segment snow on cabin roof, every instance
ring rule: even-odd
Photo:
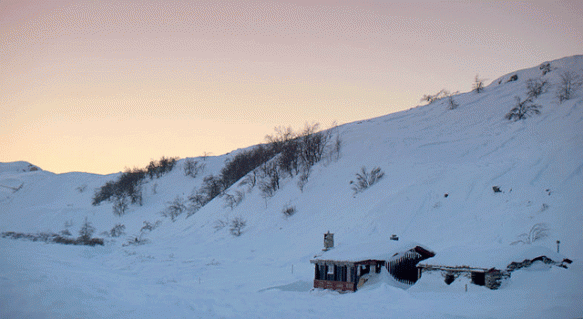
[[[349,262],[355,262],[367,260],[389,260],[394,255],[398,253],[410,250],[418,246],[426,250],[431,251],[431,250],[415,242],[402,242],[390,240],[382,240],[378,241],[354,244],[348,244],[340,243],[336,246],[328,251],[322,252],[315,256],[312,261],[326,261]]]
[[[566,257],[546,247],[527,245],[514,245],[512,246],[492,246],[486,247],[464,246],[459,246],[453,247],[443,250],[437,252],[435,257],[423,263],[434,265],[449,266],[466,266],[490,269],[490,268],[505,269],[511,262],[521,262],[525,260],[532,260],[538,257],[544,256],[556,262],[561,262]]]

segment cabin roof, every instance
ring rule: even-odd
[[[430,253],[430,258],[433,254],[433,252],[427,248],[415,242],[402,242],[390,240],[379,240],[374,242],[354,243],[339,243],[333,248],[327,251],[324,251],[315,256],[311,262],[314,263],[319,261],[340,262],[354,263],[357,262],[371,260],[379,260],[386,261],[390,259],[393,255],[413,249],[417,247]]]

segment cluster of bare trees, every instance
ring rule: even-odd
[[[456,109],[459,105],[454,99],[454,95],[458,94],[458,91],[451,93],[447,90],[443,89],[438,92],[439,93],[433,94],[429,94],[423,95],[422,99],[420,100],[423,102],[428,102],[429,104],[439,100],[445,99],[446,100],[447,108],[450,110]]]
[[[274,134],[266,136],[266,142],[247,150],[240,151],[228,159],[218,175],[209,175],[204,178],[202,185],[189,196],[186,201],[179,203],[175,200],[163,214],[168,217],[173,218],[183,212],[187,212],[187,217],[193,214],[216,197],[224,197],[225,205],[232,209],[241,203],[244,198],[244,192],[238,190],[227,192],[230,187],[236,183],[250,191],[257,186],[264,198],[272,197],[280,187],[280,182],[286,178],[292,178],[299,175],[298,186],[302,189],[307,182],[312,167],[324,159],[337,160],[340,156],[342,142],[336,128],[321,130],[319,124],[306,124],[303,130],[296,132],[290,127],[277,127]],[[188,165],[192,167],[194,163]]]
[[[150,179],[159,178],[173,169],[178,158],[169,158],[163,157],[158,161],[151,161],[145,169],[135,168],[131,169],[127,169],[114,181],[109,181],[103,186],[96,190],[92,200],[92,205],[96,206],[105,201],[109,201],[113,203],[112,209],[114,214],[120,216],[125,214],[130,204],[135,204],[142,205],[143,197],[142,190],[145,178],[148,176]]]
[[[526,87],[527,95],[525,99],[521,99],[519,96],[515,96],[515,106],[506,114],[505,118],[516,121],[521,120],[536,114],[540,114],[541,105],[534,103],[535,99],[548,92],[551,86],[550,81],[546,78],[543,77],[554,69],[549,62],[541,64],[540,69],[543,75],[539,78],[526,80]],[[581,76],[571,71],[565,71],[559,75],[560,80],[557,84],[556,97],[560,103],[569,100],[575,96],[576,92],[580,89],[583,84],[583,80]]]

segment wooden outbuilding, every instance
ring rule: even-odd
[[[500,288],[504,280],[511,277],[511,273],[522,268],[529,267],[535,263],[539,263],[548,267],[555,266],[563,268],[567,268],[567,264],[571,263],[571,260],[547,248],[538,246],[525,245],[523,246],[511,246],[490,248],[474,247],[453,247],[447,250],[440,252],[439,256],[431,260],[432,264],[418,264],[419,271],[426,272],[437,271],[442,273],[446,284],[449,285],[459,277],[464,276],[469,278],[471,283],[476,285],[483,286],[494,290]]]

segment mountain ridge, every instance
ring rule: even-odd
[[[543,76],[539,66],[508,73],[487,85],[482,93],[468,92],[451,96],[460,106],[450,111],[445,98],[404,111],[339,126],[335,129],[342,142],[340,158],[321,161],[313,167],[308,181],[301,190],[297,185],[300,176],[283,178],[273,197],[263,197],[258,187],[249,190],[236,182],[224,192],[232,194],[239,190],[245,196],[237,206],[229,207],[223,197],[217,197],[188,218],[183,214],[174,222],[160,215],[177,196],[185,199],[202,185],[204,176],[218,175],[226,160],[250,147],[219,156],[192,159],[206,164],[204,173],[195,179],[183,174],[185,159],[179,160],[172,171],[158,179],[145,179],[143,206],[132,205],[122,217],[113,216],[110,203],[91,206],[94,191],[120,174],[101,175],[86,173],[55,174],[44,171],[25,172],[2,168],[29,164],[0,163],[0,185],[23,185],[18,191],[0,187],[0,231],[38,232],[47,230],[60,231],[68,221],[75,235],[86,216],[100,232],[109,230],[117,224],[124,224],[126,236],[108,239],[104,248],[75,248],[73,253],[53,248],[63,254],[80,254],[68,258],[97,268],[93,283],[100,282],[108,271],[150,285],[150,279],[161,282],[169,298],[182,304],[177,310],[166,304],[161,307],[175,314],[203,314],[186,307],[200,292],[211,295],[210,317],[245,317],[254,313],[242,303],[266,306],[264,316],[273,315],[279,297],[290,297],[297,308],[283,307],[291,314],[312,317],[336,313],[357,314],[343,306],[347,298],[369,305],[363,298],[375,292],[382,296],[371,298],[381,303],[383,294],[435,306],[447,293],[430,275],[404,294],[385,287],[349,297],[333,295],[330,305],[337,307],[328,311],[315,310],[311,300],[317,298],[306,291],[314,272],[308,261],[322,249],[322,234],[328,231],[335,233],[337,245],[374,241],[396,233],[402,240],[420,242],[439,253],[452,251],[452,247],[462,247],[461,256],[479,247],[494,251],[499,247],[507,247],[535,224],[547,224],[549,235],[535,244],[552,249],[561,241],[561,253],[575,261],[575,271],[564,277],[576,283],[582,283],[580,263],[583,258],[583,222],[581,218],[583,174],[583,91],[560,104],[555,94],[562,72],[571,71],[583,76],[583,55],[550,61],[551,72]],[[533,101],[542,106],[541,113],[518,121],[510,121],[504,117],[516,103],[515,96],[526,99],[526,81],[535,78],[547,79],[553,84],[547,93]],[[363,166],[368,170],[378,167],[385,173],[384,177],[364,191],[354,194],[351,182]],[[484,309],[447,302],[438,307],[437,318],[454,314],[481,317]],[[559,315],[581,316],[583,309],[574,303],[566,305],[546,302],[535,306],[542,314],[553,315],[553,306],[560,310]],[[478,300],[486,294],[501,302],[501,309],[494,316],[504,317],[518,314],[511,304],[502,302],[488,292],[479,291],[469,297]],[[530,287],[528,277],[521,273],[514,285],[498,295],[508,297]],[[299,291],[275,293],[257,292],[268,287],[289,285],[296,281]],[[247,221],[240,237],[229,233],[229,222],[236,218]],[[14,256],[19,247],[32,245],[0,239],[0,245]],[[162,221],[155,230],[142,232],[144,222]],[[128,241],[143,233],[144,245],[128,246]],[[568,300],[577,300],[582,293],[564,290]],[[295,214],[286,217],[282,211],[287,207],[295,207]],[[564,283],[563,275],[552,269],[552,277]],[[512,297],[514,302],[528,306],[528,300]],[[118,295],[124,290],[105,280]],[[222,294],[227,294],[228,304],[218,304]],[[104,297],[118,309],[124,308],[117,301]],[[198,288],[196,277],[210,286]],[[310,306],[313,312],[299,310],[304,303]],[[373,316],[383,314],[382,307],[373,309]],[[228,307],[243,309],[240,313],[228,311]],[[148,286],[148,293],[161,297]],[[135,301],[125,295],[121,300]],[[220,220],[227,226],[217,227]],[[142,301],[151,298],[141,294]],[[507,81],[516,74],[517,80]],[[37,268],[31,273],[42,274]],[[190,296],[188,301],[179,295]]]

